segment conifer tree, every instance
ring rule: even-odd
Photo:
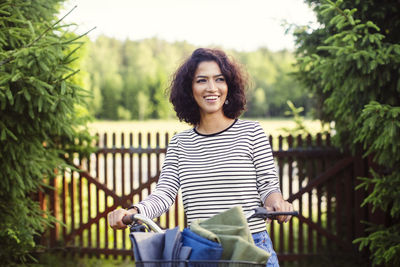
[[[44,190],[46,181],[53,178],[56,169],[67,165],[64,155],[69,151],[78,151],[83,146],[73,141],[80,140],[91,141],[85,130],[80,130],[79,126],[84,124],[85,118],[79,116],[77,110],[82,110],[85,91],[71,82],[71,77],[76,72],[68,67],[74,59],[74,50],[69,49],[71,45],[77,45],[76,38],[67,33],[57,20],[56,15],[62,2],[58,0],[8,0],[0,2],[0,172],[0,261],[2,266],[10,266],[26,261],[29,254],[36,246],[35,237],[41,234],[45,227],[51,224],[52,218],[43,214],[33,196],[40,190]]]
[[[299,68],[298,77],[313,94],[318,101],[319,118],[327,122],[334,121],[336,130],[335,142],[340,148],[354,152],[361,147],[365,156],[371,156],[379,168],[371,168],[369,177],[360,178],[358,190],[365,189],[370,193],[365,199],[362,205],[372,205],[373,210],[382,209],[391,219],[384,224],[369,224],[366,236],[357,238],[354,242],[360,245],[360,249],[368,247],[371,253],[373,265],[400,266],[400,96],[400,33],[398,29],[400,25],[400,5],[397,0],[375,1],[341,0],[334,3],[329,0],[309,0],[313,5],[321,26],[317,29],[298,28],[296,34],[299,46],[297,51]]]

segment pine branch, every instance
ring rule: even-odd
[[[41,39],[47,32],[51,30],[72,12],[77,6],[75,5],[69,12],[60,19],[54,23],[54,24],[49,27],[44,31],[34,40],[25,47],[26,48],[30,47],[35,43]]]
[[[53,24],[40,34],[37,38],[27,45],[26,45],[22,48],[29,48],[33,46],[34,44],[45,36],[45,34],[51,30],[71,13],[77,6],[75,5],[69,12],[60,19]],[[3,65],[8,63],[14,59],[14,58],[15,57],[11,56],[1,61],[0,62],[0,67]],[[86,34],[96,28],[96,26],[86,33]]]

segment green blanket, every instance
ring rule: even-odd
[[[193,221],[190,226],[190,230],[201,236],[213,241],[221,243],[223,249],[222,260],[251,261],[259,263],[266,263],[271,254],[255,245],[245,217],[240,206],[237,206],[226,211],[216,215],[206,220],[201,221],[199,220]]]

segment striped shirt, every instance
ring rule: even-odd
[[[150,218],[160,217],[173,203],[180,187],[184,208],[188,223],[197,219],[205,219],[238,205],[242,206],[244,212],[250,211],[262,205],[271,192],[280,192],[279,180],[277,174],[270,145],[266,135],[258,122],[237,119],[228,129],[209,135],[200,134],[193,128],[174,135],[169,144],[158,183],[155,189],[148,197],[135,206],[139,209],[141,213]],[[251,232],[256,233],[266,230],[264,219],[253,218],[248,221]]]

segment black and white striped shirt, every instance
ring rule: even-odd
[[[200,134],[194,129],[190,129],[175,135],[170,142],[157,186],[147,198],[136,205],[142,214],[151,218],[159,217],[168,210],[174,201],[179,188],[181,188],[183,203],[188,222],[198,219],[205,219],[240,204],[245,212],[250,211],[262,205],[269,194],[273,192],[280,192],[279,182],[269,142],[266,135],[258,122],[243,120],[238,119],[226,129],[218,133],[209,135]],[[254,218],[249,221],[249,226],[252,233],[264,231],[266,229],[264,220]]]

